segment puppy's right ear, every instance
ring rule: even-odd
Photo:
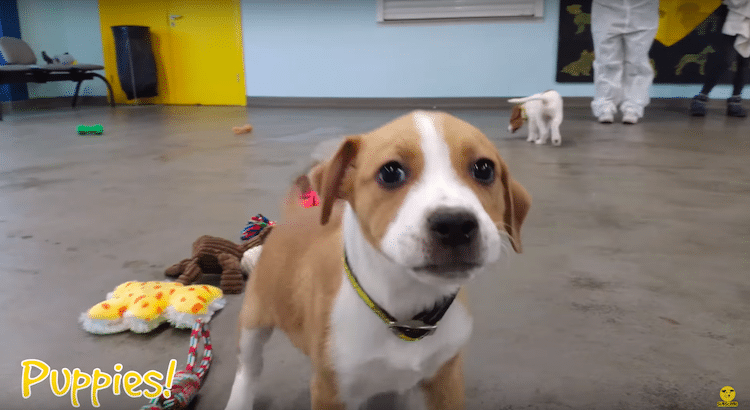
[[[352,136],[345,139],[334,156],[323,166],[321,182],[319,186],[321,190],[321,224],[326,225],[330,217],[334,203],[337,199],[346,198],[350,187],[343,187],[344,180],[347,173],[347,170],[356,156],[360,145],[360,136]]]

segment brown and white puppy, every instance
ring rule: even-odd
[[[546,143],[547,139],[551,137],[552,144],[558,146],[562,143],[561,136],[559,128],[563,120],[563,103],[562,98],[559,93],[553,90],[549,90],[545,92],[522,98],[509,99],[508,102],[517,104],[513,107],[508,130],[512,133],[520,129],[525,121],[529,122],[528,142],[534,142],[540,145]]]
[[[321,206],[306,209],[296,205],[296,187],[290,192],[285,209],[285,222],[276,226],[264,245],[258,263],[249,279],[240,318],[239,365],[226,410],[252,409],[258,378],[263,367],[262,351],[274,328],[283,329],[294,345],[310,357],[313,373],[310,388],[313,409],[358,409],[371,395],[393,391],[401,393],[407,408],[464,409],[464,390],[460,350],[469,338],[473,321],[462,302],[448,303],[468,280],[485,272],[496,273],[495,263],[507,255],[510,248],[521,252],[520,228],[530,206],[530,196],[510,175],[496,148],[477,128],[448,114],[433,112],[413,112],[367,134],[345,138],[336,154],[309,174],[313,187],[322,191]],[[434,306],[447,307],[434,332],[416,341],[403,340],[365,301],[345,269],[344,254],[358,285],[377,306],[401,324],[423,312],[434,312]]]

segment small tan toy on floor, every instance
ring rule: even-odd
[[[238,127],[233,127],[233,131],[235,135],[239,135],[248,133],[252,132],[253,128],[251,124],[245,124],[244,126]]]
[[[240,261],[244,252],[257,245],[257,241],[252,241],[238,245],[232,241],[217,237],[205,235],[198,238],[193,244],[192,257],[184,260],[166,269],[165,275],[171,277],[177,277],[176,281],[186,285],[194,283],[204,274],[221,274],[220,287],[224,293],[231,294],[242,293],[244,288],[246,275],[241,271]]]

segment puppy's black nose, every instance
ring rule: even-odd
[[[478,231],[478,223],[474,214],[465,211],[445,210],[438,210],[428,217],[427,223],[431,234],[438,242],[445,246],[454,247],[471,243],[477,237]]]

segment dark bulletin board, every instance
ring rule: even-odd
[[[668,47],[655,40],[650,51],[651,63],[655,70],[654,83],[669,84],[703,84],[705,77],[705,66],[708,56],[715,58],[712,45],[722,36],[721,27],[720,11],[718,10],[706,18],[692,31],[676,43]],[[594,57],[590,25],[591,0],[561,0],[559,23],[558,50],[556,81],[560,83],[593,83],[593,70],[592,65]],[[730,83],[733,75],[731,71],[722,76],[721,83]],[[736,71],[734,64],[729,70]],[[732,56],[724,56],[721,58],[732,58]]]

